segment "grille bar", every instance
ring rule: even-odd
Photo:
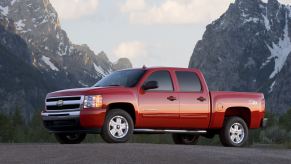
[[[50,98],[47,99],[46,102],[52,102],[61,100],[65,101],[76,100],[81,100],[81,97],[79,96],[77,97],[64,97]]]
[[[80,104],[75,104],[77,105],[70,105],[56,106],[47,106],[47,110],[59,110],[72,109],[76,109],[80,108]]]
[[[70,96],[72,97],[67,96],[65,97],[55,97],[47,98],[46,101],[46,110],[49,111],[61,112],[69,110],[80,110],[81,106],[82,103],[83,105],[84,96]]]
[[[80,100],[68,101],[67,101],[60,100],[62,101],[63,101],[63,105],[70,105],[79,104],[80,106]],[[58,105],[58,103],[57,105],[58,101],[61,101],[59,100],[57,101],[54,101],[46,102],[46,106],[54,106]]]

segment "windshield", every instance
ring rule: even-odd
[[[145,71],[144,69],[134,69],[130,70],[126,70],[118,71],[112,73],[107,76],[106,76],[96,83],[93,87],[98,87],[115,86],[132,87],[136,85],[141,77],[142,77]]]

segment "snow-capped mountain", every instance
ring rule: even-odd
[[[16,33],[20,35],[27,43],[33,53],[32,56],[33,64],[38,68],[50,73],[57,78],[59,75],[63,80],[68,80],[71,84],[72,78],[77,80],[82,79],[79,84],[84,85],[91,85],[105,75],[109,73],[113,70],[113,64],[109,61],[104,52],[97,55],[86,45],[74,45],[69,39],[65,31],[61,29],[61,28],[57,13],[48,0],[2,0],[0,3],[0,12],[4,15],[8,17],[8,19],[14,22]]]
[[[25,116],[29,119],[33,110],[38,110],[42,106],[43,100],[46,94],[49,90],[57,88],[54,83],[49,83],[46,76],[45,76],[33,65],[31,60],[32,52],[28,47],[25,40],[24,40],[14,32],[15,28],[14,24],[1,14],[0,17],[0,80],[0,97],[1,97],[0,101],[1,105],[0,110],[1,113],[9,114],[18,108]]]
[[[256,91],[264,92],[267,99],[267,110],[277,113],[282,113],[291,107],[291,91],[291,58],[290,54],[291,50],[291,43],[290,39],[291,27],[291,6],[281,4],[276,0],[268,0],[268,2],[264,2],[260,0],[236,0],[220,18],[208,25],[204,34],[202,40],[198,41],[193,52],[189,65],[189,67],[199,67],[204,73],[211,89],[216,90]]]
[[[0,39],[2,54],[7,54],[0,56],[0,61],[6,61],[7,55],[8,53],[15,57],[20,62],[24,62],[35,70],[40,73],[40,77],[37,76],[36,82],[45,81],[43,88],[38,88],[39,85],[35,85],[36,89],[43,90],[41,94],[33,93],[38,97],[38,101],[43,102],[44,96],[45,96],[44,92],[60,89],[78,87],[91,86],[104,76],[117,69],[123,69],[133,67],[128,59],[121,59],[115,63],[111,63],[103,51],[96,55],[87,45],[74,45],[69,39],[65,31],[61,28],[57,12],[54,9],[48,0],[0,0],[0,18],[1,22],[0,27],[3,31],[0,31],[1,38]],[[31,106],[20,103],[19,106],[26,109],[31,108]],[[19,77],[9,77],[9,75],[4,77],[8,79],[18,78],[25,81]],[[15,67],[11,68],[7,66],[5,71],[15,69]],[[23,70],[23,68],[17,66],[19,73]],[[12,36],[18,37],[17,39],[11,40]],[[1,84],[7,83],[2,78]],[[27,86],[19,86],[18,89],[24,88]],[[27,73],[32,69],[24,69]],[[18,90],[16,86],[13,86],[14,90]],[[11,108],[7,103],[7,110]],[[27,97],[32,96],[29,94],[25,94]],[[10,65],[16,64],[11,61]],[[15,95],[11,91],[10,95]],[[14,102],[9,102],[12,106]],[[35,78],[33,75],[29,78]],[[17,102],[17,97],[14,101]],[[10,76],[16,76],[15,74]]]

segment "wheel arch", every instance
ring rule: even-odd
[[[107,112],[111,110],[118,109],[120,109],[126,111],[128,113],[129,113],[133,120],[135,126],[136,120],[136,115],[134,105],[130,103],[126,102],[115,102],[117,103],[112,103],[107,106]]]
[[[234,106],[235,107],[230,107],[225,110],[224,116],[224,120],[228,117],[236,116],[242,118],[246,123],[249,128],[251,124],[251,111],[248,107]]]

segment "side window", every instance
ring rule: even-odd
[[[178,81],[181,93],[182,92],[200,92],[202,88],[201,85],[200,81],[196,74],[194,72],[178,71],[177,70],[176,74]]]
[[[173,91],[173,86],[170,74],[168,71],[157,71],[153,73],[152,73],[144,83],[144,84],[149,81],[157,81],[159,87],[155,89],[151,89],[150,91]]]

